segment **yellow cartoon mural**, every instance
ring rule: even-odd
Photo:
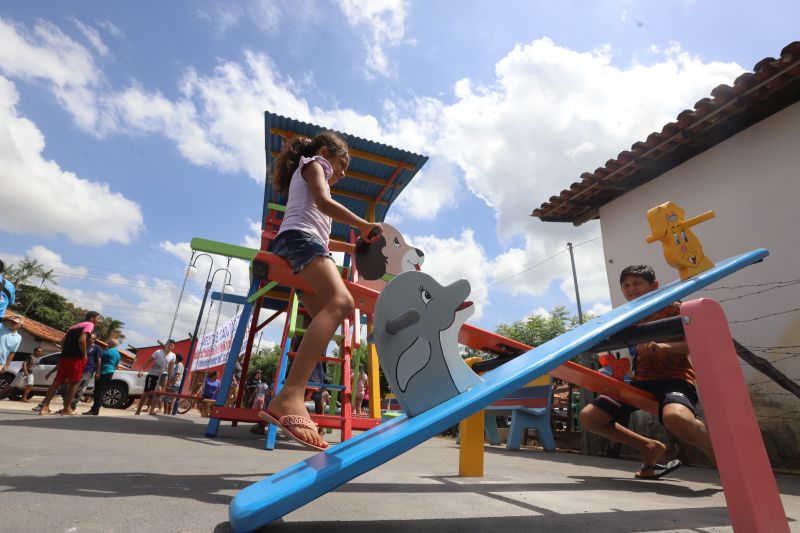
[[[657,241],[661,241],[665,258],[668,264],[679,271],[680,278],[684,280],[713,267],[714,263],[705,256],[702,245],[690,228],[715,216],[714,211],[708,211],[685,221],[685,210],[672,202],[667,202],[648,210],[647,218],[651,231],[651,235],[647,237],[647,244]]]

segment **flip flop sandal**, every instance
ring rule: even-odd
[[[675,459],[665,464],[642,465],[639,472],[634,475],[635,478],[645,480],[654,480],[659,479],[682,466],[681,460]],[[651,471],[653,475],[641,475],[639,474],[644,471]]]
[[[319,446],[310,441],[303,439],[301,435],[295,434],[290,428],[295,427],[308,429],[314,431],[318,431],[318,427],[310,418],[298,415],[284,415],[278,418],[267,411],[259,411],[258,417],[267,422],[275,425],[291,438],[301,444],[318,451],[322,451],[326,450],[328,446]]]

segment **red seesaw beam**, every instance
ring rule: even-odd
[[[625,403],[654,414],[658,412],[658,405],[654,396],[621,381],[609,377],[570,361],[548,373],[554,377],[614,398]],[[511,352],[524,353],[534,349],[522,343],[465,323],[459,332],[459,343],[472,348],[499,354],[505,354]],[[302,291],[313,292],[310,286],[299,276],[294,273],[286,260],[267,252],[258,252],[252,260],[268,268],[268,280]],[[345,284],[355,301],[356,308],[372,316],[379,292],[345,280]]]

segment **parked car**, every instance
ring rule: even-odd
[[[114,374],[111,382],[103,397],[103,406],[107,407],[124,409],[128,407],[143,394],[145,378],[139,377],[137,371],[117,370]],[[44,355],[39,360],[39,364],[33,368],[34,382],[32,389],[32,394],[45,394],[55,377],[55,373],[48,378],[45,377],[57,364],[61,356],[60,352]],[[21,391],[7,388],[21,370],[22,362],[29,355],[25,353],[17,353],[7,371],[0,374],[0,391],[7,390],[6,395],[12,399],[21,399]],[[88,384],[85,394],[92,395],[94,387],[94,378]]]

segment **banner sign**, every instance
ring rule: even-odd
[[[241,312],[234,317],[214,332],[200,337],[194,354],[191,371],[203,370],[225,364],[227,361],[228,357],[241,314]]]

